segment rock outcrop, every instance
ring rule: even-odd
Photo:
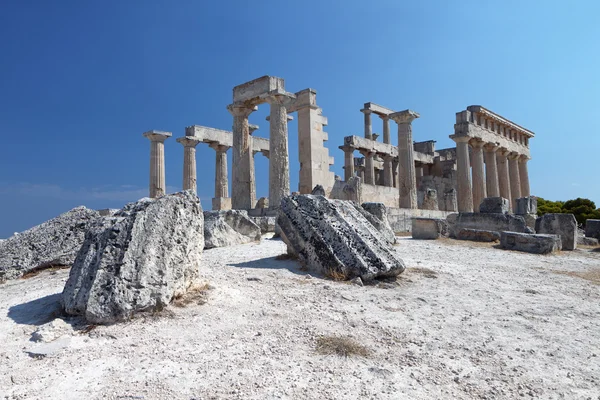
[[[173,298],[184,294],[197,276],[201,253],[204,245],[203,228],[203,213],[197,196],[189,192],[182,192],[153,199],[144,199],[130,204],[112,216],[100,218],[86,233],[84,242],[76,258],[62,294],[62,303],[67,314],[82,315],[91,324],[106,324],[128,319],[138,312],[147,311],[159,311],[170,303]]]
[[[322,196],[304,195],[294,195],[283,199],[277,221],[281,231],[281,236],[288,246],[288,251],[298,256],[300,263],[307,268],[338,279],[351,279],[358,277],[366,281],[381,277],[396,276],[404,271],[405,266],[392,247],[356,207],[355,203],[341,200],[329,200]]]
[[[224,211],[204,211],[204,231],[205,249],[209,249],[219,247],[224,247],[253,242],[261,240],[261,227],[252,220],[244,210],[228,210]]]
[[[85,233],[92,223],[101,216],[97,211],[82,206],[73,209],[26,231],[16,234],[10,238],[0,242],[0,280],[15,279],[30,271],[50,266],[71,266],[84,240]]]

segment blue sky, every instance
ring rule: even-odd
[[[345,135],[362,134],[362,103],[370,101],[398,110],[410,108],[422,115],[413,125],[414,140],[437,140],[438,148],[451,147],[455,113],[478,103],[537,133],[531,144],[530,181],[534,195],[555,200],[586,196],[600,204],[598,169],[600,90],[600,1],[513,1],[317,1],[121,1],[22,1],[3,1],[0,18],[0,238],[28,228],[80,204],[97,208],[116,208],[147,194],[149,143],[141,134],[151,129],[172,131],[174,137],[166,141],[166,179],[170,191],[181,189],[183,148],[174,139],[183,135],[185,126],[200,124],[230,130],[233,121],[227,111],[233,86],[264,75],[285,77],[287,90],[317,89],[317,100],[328,120],[329,148],[336,161],[334,171],[342,176],[343,154],[338,148]],[[214,149],[198,145],[199,194],[208,209],[214,189]],[[290,124],[291,184],[295,191],[298,180],[296,121]],[[257,155],[257,196],[267,196],[267,160]],[[250,122],[261,126],[256,136],[268,136],[267,105],[250,116]]]

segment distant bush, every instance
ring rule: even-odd
[[[600,219],[600,208],[596,208],[595,203],[589,199],[581,198],[565,201],[552,201],[537,197],[538,210],[537,214],[540,216],[549,213],[569,213],[573,214],[579,224],[585,224],[586,219]]]

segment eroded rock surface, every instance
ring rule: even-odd
[[[244,210],[228,210],[224,211],[204,211],[204,236],[206,249],[230,246],[258,241],[261,239],[261,227],[252,220]]]
[[[8,239],[0,242],[0,280],[17,278],[30,271],[47,266],[71,266],[84,240],[85,233],[91,224],[100,217],[100,213],[82,206],[73,209],[26,231],[17,234]]]
[[[189,192],[181,192],[156,199],[145,199],[129,204],[115,215],[101,218],[86,233],[85,240],[76,258],[62,294],[62,303],[67,313],[84,316],[89,323],[106,324],[127,319],[140,311],[157,311],[169,304],[174,297],[184,294],[197,275],[204,242],[203,231],[203,213],[197,196]]]
[[[289,250],[298,256],[300,263],[307,268],[327,275],[345,279],[360,277],[364,280],[371,280],[378,277],[395,276],[403,272],[405,268],[403,261],[399,258],[391,245],[383,238],[381,234],[364,216],[351,201],[329,200],[322,196],[304,195],[294,195],[283,199],[277,221],[282,233],[282,238],[288,246]]]

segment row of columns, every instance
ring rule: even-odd
[[[457,144],[457,176],[458,212],[478,212],[480,203],[487,197],[502,197],[509,199],[512,209],[515,210],[517,198],[530,196],[530,188],[527,164],[529,157],[499,146],[495,143],[486,143],[480,139],[463,136],[453,136],[452,138]],[[472,147],[472,164],[469,155],[469,147]],[[472,178],[471,175],[471,164],[472,166]]]
[[[365,108],[360,111],[364,113],[364,136],[365,138],[373,140],[372,124],[371,117],[373,111]],[[390,125],[390,115],[386,115],[376,114],[381,118],[383,122],[383,143],[391,144]]]

